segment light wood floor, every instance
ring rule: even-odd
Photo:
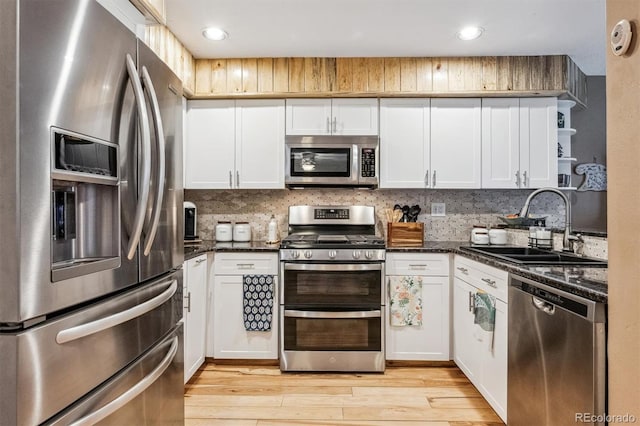
[[[504,424],[457,367],[387,367],[385,374],[281,373],[277,366],[248,366],[218,365],[209,361],[200,369],[185,387],[186,426],[218,425],[239,426],[273,426],[277,425],[316,426],[343,425],[386,426],[460,426],[500,425]]]

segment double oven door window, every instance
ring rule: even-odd
[[[284,266],[283,292],[283,342],[285,351],[380,351],[382,347],[382,264],[299,264],[291,263]]]

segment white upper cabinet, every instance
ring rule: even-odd
[[[186,127],[184,146],[184,159],[185,189],[227,189],[232,188],[235,150],[235,100],[200,100],[198,101],[188,101]]]
[[[516,98],[490,98],[482,100],[482,188],[519,188],[521,180],[520,153],[520,117],[519,110],[520,100]]]
[[[184,151],[185,189],[275,188],[284,188],[284,100],[199,100],[188,102],[186,138]]]
[[[556,98],[493,98],[482,100],[482,188],[524,188],[557,187],[557,167]]]
[[[284,100],[237,100],[235,113],[236,133],[236,168],[237,188],[255,188],[259,189],[270,188],[280,189],[284,187]]]
[[[430,158],[429,154],[430,144],[430,99],[409,99],[389,98],[380,100],[380,188],[424,188],[429,186],[429,170]]]
[[[348,99],[286,99],[286,135],[378,135],[378,100],[369,98],[350,98]]]
[[[431,158],[431,188],[481,188],[481,100],[476,98],[438,98],[431,100],[431,146],[430,150]]]
[[[522,184],[521,188],[558,187],[557,134],[557,99],[550,97],[545,98],[520,98],[520,165],[527,165],[520,168],[523,170]]]

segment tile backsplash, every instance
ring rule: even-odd
[[[254,240],[265,240],[269,220],[273,214],[278,220],[281,237],[287,236],[287,215],[289,205],[370,205],[375,207],[378,220],[378,233],[383,236],[386,231],[383,209],[392,208],[394,204],[421,205],[422,211],[417,220],[425,223],[425,241],[468,241],[473,225],[495,225],[500,223],[498,216],[519,212],[531,191],[511,190],[449,190],[417,189],[397,190],[387,189],[369,190],[347,189],[324,189],[275,190],[185,190],[184,200],[195,202],[198,210],[198,235],[204,239],[213,239],[215,226],[218,221],[249,222],[252,226],[252,236]],[[532,201],[530,214],[547,215],[547,227],[564,227],[564,204],[556,194],[543,193]],[[431,217],[431,203],[445,203],[446,217]]]

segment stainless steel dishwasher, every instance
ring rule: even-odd
[[[534,425],[558,426],[595,423],[583,422],[588,416],[601,416],[605,415],[606,387],[606,304],[596,302],[517,276],[511,276],[509,289],[508,359],[508,385],[507,422],[509,426]]]

